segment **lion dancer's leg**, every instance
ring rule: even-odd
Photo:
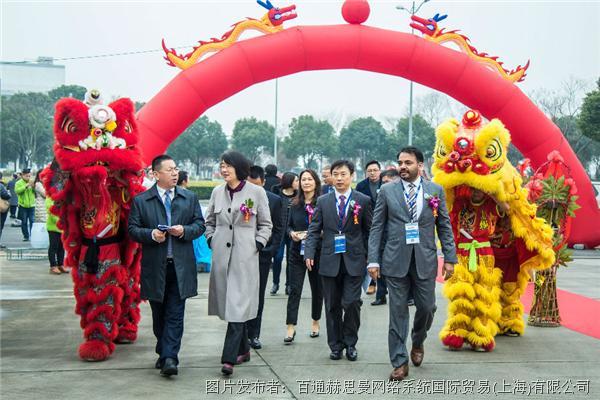
[[[141,251],[137,243],[126,241],[121,251],[124,253],[124,261],[126,277],[123,281],[122,289],[124,294],[121,304],[121,311],[117,323],[119,328],[119,332],[115,342],[118,343],[131,343],[136,340],[137,336],[138,324],[140,320],[140,310],[139,306],[140,300],[140,273]]]
[[[440,334],[440,338],[443,344],[451,349],[456,350],[461,348],[471,329],[471,325],[472,319],[475,314],[475,307],[473,303],[475,296],[475,291],[473,287],[474,281],[474,275],[468,270],[466,257],[459,257],[459,263],[455,265],[453,276],[444,284],[443,293],[448,300],[448,316],[444,326]]]
[[[79,346],[79,354],[82,359],[90,361],[100,361],[109,357],[114,350],[115,346],[113,342],[118,335],[117,320],[121,310],[121,304],[123,297],[123,291],[121,287],[126,277],[120,258],[118,242],[98,247],[97,268],[90,266],[86,261],[87,246],[83,245],[78,268],[73,270],[73,277],[75,285],[75,294],[77,302],[76,312],[82,316],[81,326],[84,330],[85,341]]]
[[[521,241],[517,241],[514,246],[506,248],[495,248],[494,253],[496,257],[496,263],[503,271],[502,291],[501,294],[502,314],[499,324],[499,329],[500,333],[508,336],[519,336],[524,333],[525,325],[523,319],[524,307],[520,299],[526,288],[530,278],[527,268],[521,268],[521,260],[530,258],[534,254],[529,252],[524,246]]]
[[[494,338],[498,332],[498,324],[501,314],[500,295],[501,291],[500,286],[502,272],[499,268],[494,268],[494,259],[493,255],[479,255],[477,270],[474,274],[475,280],[473,287],[475,292],[475,299],[473,302],[475,309],[475,313],[471,323],[471,330],[467,336],[467,340],[471,345],[474,350],[492,351],[495,346],[495,342]]]

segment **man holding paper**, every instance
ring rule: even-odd
[[[186,298],[197,296],[197,279],[196,264],[192,241],[201,236],[205,229],[204,221],[196,194],[177,185],[179,171],[173,159],[167,155],[162,155],[155,158],[152,163],[152,172],[157,182],[153,187],[134,198],[129,219],[129,234],[136,241],[142,243],[141,282],[141,298],[149,300],[152,311],[153,323],[153,330],[157,340],[156,351],[159,356],[154,368],[160,369],[163,376],[177,375],[178,355],[181,343]]]
[[[390,376],[390,380],[401,380],[408,376],[408,356],[406,344],[409,323],[408,300],[409,293],[413,291],[416,310],[412,332],[412,349],[410,353],[411,360],[416,367],[421,365],[424,355],[423,343],[431,326],[436,309],[435,302],[435,281],[438,263],[435,236],[436,228],[442,247],[444,258],[444,271],[447,276],[451,275],[454,265],[457,261],[451,225],[446,207],[444,191],[439,185],[422,179],[419,172],[423,167],[424,158],[420,150],[413,147],[407,147],[398,152],[398,171],[401,178],[400,182],[389,183],[382,186],[377,199],[369,240],[368,271],[373,279],[383,276],[389,291],[389,325],[388,340],[390,360],[394,368]]]

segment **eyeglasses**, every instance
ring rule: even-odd
[[[178,167],[172,168],[171,168],[158,171],[161,173],[173,174],[174,173],[179,173],[180,169]]]

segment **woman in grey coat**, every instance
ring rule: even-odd
[[[250,353],[245,322],[256,317],[259,299],[259,251],[265,246],[271,235],[272,226],[267,196],[263,188],[246,181],[249,174],[251,163],[240,153],[231,150],[221,156],[220,172],[226,183],[214,189],[208,206],[206,218],[206,237],[212,252],[212,263],[209,287],[209,315],[215,315],[228,322],[228,326],[222,356],[222,374],[229,375],[233,373],[233,365],[250,360]]]

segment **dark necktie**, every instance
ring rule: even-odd
[[[165,198],[164,203],[166,211],[167,221],[167,225],[171,227],[171,198],[170,193],[171,195],[171,190],[167,190],[165,194]],[[172,249],[172,239],[170,233],[167,238],[167,257],[172,257],[173,254]]]
[[[346,199],[344,195],[340,195],[339,198],[338,213],[340,224],[340,230],[343,226],[345,222],[345,208],[346,204],[345,201]]]

